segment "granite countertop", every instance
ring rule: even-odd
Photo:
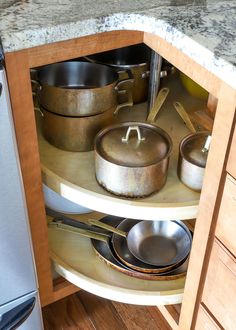
[[[92,34],[106,31],[127,29],[132,30],[139,30],[152,33],[160,36],[189,56],[201,65],[236,89],[236,0],[221,1],[209,0],[112,0],[10,0],[1,0],[0,5],[0,33],[4,51],[9,52]]]

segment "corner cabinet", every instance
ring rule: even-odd
[[[30,223],[42,306],[46,305],[77,291],[80,282],[82,288],[95,292],[103,292],[103,296],[112,299],[119,297],[119,301],[139,303],[142,299],[142,304],[162,305],[158,307],[174,329],[187,329],[194,328],[199,309],[211,247],[213,243],[216,219],[219,209],[224,182],[224,176],[234,120],[236,101],[236,91],[167,42],[158,36],[138,31],[113,31],[35,47],[5,54],[5,59],[13,113]],[[61,172],[54,171],[50,157],[50,146],[45,146],[43,139],[38,139],[32,95],[30,76],[30,68],[75,58],[91,54],[135,44],[143,42],[199,84],[218,100],[212,135],[212,142],[208,158],[203,188],[201,194],[181,192],[181,198],[175,200],[163,190],[163,194],[147,201],[128,202],[89,188],[94,183],[73,182]],[[68,189],[70,198],[99,212],[107,212],[110,206],[113,215],[137,218],[156,219],[157,209],[162,220],[169,220],[173,218],[185,220],[196,217],[194,236],[186,279],[181,279],[168,283],[140,283],[134,280],[130,281],[122,275],[108,268],[110,278],[115,278],[116,286],[109,282],[109,278],[105,281],[105,275],[100,273],[100,280],[87,275],[85,270],[70,268],[74,261],[72,255],[70,262],[66,263],[59,251],[55,253],[61,238],[48,235],[47,222],[42,190],[42,180],[58,193],[58,184],[63,183]],[[54,245],[55,249],[51,256],[57,271],[70,281],[60,278],[53,281],[51,267],[49,242]],[[98,261],[94,259],[86,240],[81,240],[81,251],[86,251],[91,266]],[[74,237],[69,237],[68,244],[64,249],[70,249]],[[182,302],[181,311],[174,305],[164,306]],[[169,183],[172,188],[175,182],[174,174]],[[183,134],[185,128],[180,126],[177,130]],[[178,323],[174,316],[178,310]],[[59,150],[57,157],[62,157]],[[90,155],[86,155],[88,163]]]

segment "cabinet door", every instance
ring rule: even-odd
[[[236,256],[236,199],[236,181],[229,175],[227,175],[224,188],[220,209],[216,229],[216,235],[225,246]]]
[[[235,300],[236,292],[236,259],[221,245],[219,241],[215,239],[212,251],[203,292],[202,301],[204,304],[216,319],[225,329],[230,330],[236,330],[236,298]]]
[[[201,304],[198,313],[197,320],[195,328],[195,330],[217,330],[221,329],[216,323],[213,319],[208,313],[202,305]]]

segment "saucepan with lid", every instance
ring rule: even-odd
[[[117,195],[127,197],[145,197],[161,189],[166,182],[169,157],[172,147],[172,141],[168,134],[162,129],[152,124],[143,122],[127,122],[107,127],[98,133],[95,139],[95,168],[96,178],[99,184],[105,189]],[[169,90],[165,88],[159,92],[155,106],[148,117],[154,120],[153,111],[157,112],[167,96]]]
[[[179,152],[178,167],[177,172],[180,179],[186,186],[196,191],[200,191],[202,187],[206,164],[211,141],[211,133],[207,131],[199,131],[197,132],[188,115],[188,114],[182,105],[178,102],[174,102],[174,106],[186,125],[192,133],[188,135],[181,140],[179,148]]]

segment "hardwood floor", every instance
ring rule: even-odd
[[[148,307],[124,304],[101,298],[81,290],[81,291],[77,293],[56,302],[43,308],[43,317],[45,330],[95,330],[121,330],[125,329],[132,330],[170,330],[170,328],[161,314],[156,307]]]

